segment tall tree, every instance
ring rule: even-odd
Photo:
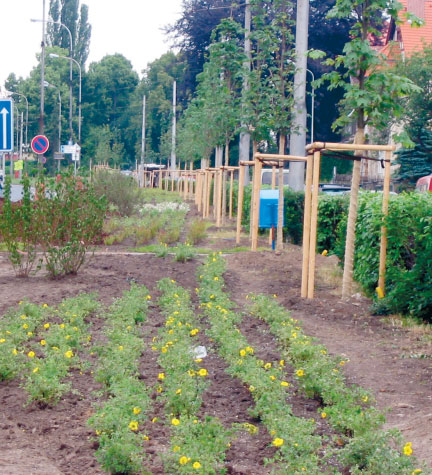
[[[397,74],[395,70],[389,68],[382,57],[371,47],[369,40],[370,35],[380,35],[376,25],[382,21],[383,15],[392,16],[398,21],[402,5],[396,0],[338,0],[328,16],[334,18],[353,18],[355,22],[350,31],[351,40],[346,43],[342,54],[333,59],[328,59],[326,64],[335,66],[335,70],[323,76],[331,82],[329,88],[342,87],[345,93],[340,103],[340,115],[333,125],[336,128],[345,126],[355,120],[357,129],[354,143],[365,144],[365,130],[366,124],[379,130],[385,128],[392,117],[401,115],[402,109],[399,98],[418,89],[410,80]],[[348,219],[343,282],[343,297],[349,297],[352,293],[355,228],[357,214],[358,192],[360,180],[360,159],[354,162]]]
[[[83,66],[84,66],[89,54],[89,47],[91,35],[91,26],[88,21],[88,6],[84,4],[80,7],[80,0],[50,0],[49,14],[54,23],[48,23],[48,43],[52,46],[58,46],[71,51],[72,46],[72,57]],[[70,43],[70,38],[68,33],[65,28],[60,25],[64,25],[70,30],[72,37],[72,45]]]

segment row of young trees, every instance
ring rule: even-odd
[[[228,145],[226,155],[231,148],[231,164],[237,160],[237,137],[245,123],[255,142],[260,142],[269,149],[276,146],[279,137],[292,132],[291,127],[295,3],[279,0],[251,0],[252,16],[251,42],[252,46],[251,70],[247,78],[250,87],[246,95],[242,89],[246,73],[244,50],[244,4],[236,4],[229,0],[184,0],[182,17],[167,29],[181,52],[166,54],[148,65],[141,80],[129,61],[120,54],[108,56],[85,68],[90,42],[91,27],[88,23],[88,9],[77,0],[50,0],[50,17],[68,26],[73,36],[72,55],[83,67],[82,96],[82,149],[85,162],[91,157],[97,162],[107,162],[124,167],[133,167],[136,159],[140,156],[143,96],[147,97],[146,160],[166,162],[171,152],[172,82],[177,81],[178,100],[177,113],[180,118],[177,154],[184,161],[211,157],[215,147]],[[315,121],[315,139],[320,140],[338,140],[337,131],[331,124],[343,127],[348,121],[357,120],[357,130],[364,130],[366,123],[379,128],[386,125],[399,113],[405,113],[408,118],[406,126],[407,132],[424,154],[422,174],[430,162],[429,154],[423,152],[430,142],[426,140],[431,102],[426,101],[432,69],[432,53],[429,49],[392,70],[382,67],[382,61],[368,43],[369,34],[378,34],[385,15],[398,15],[399,3],[394,0],[311,0],[309,47],[323,50],[328,59],[320,62],[312,53],[307,64],[317,78],[324,76],[330,83],[316,82]],[[53,23],[49,29],[45,77],[52,86],[46,90],[46,132],[58,149],[58,93],[62,100],[62,143],[66,142],[69,134],[67,120],[69,112],[68,89],[69,66],[67,61],[49,57],[49,52],[69,56],[70,50],[69,39],[61,25]],[[10,75],[6,88],[28,96],[29,101],[29,137],[36,133],[39,110],[40,66],[25,79]],[[77,130],[77,115],[78,81],[73,82],[74,129]],[[410,151],[400,155],[402,176],[409,177],[411,165],[404,168],[404,159],[413,157]],[[426,94],[413,86],[413,82],[424,88]]]

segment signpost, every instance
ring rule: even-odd
[[[0,102],[0,152],[12,151],[14,146],[13,121],[13,111],[14,111],[12,99],[1,99]]]

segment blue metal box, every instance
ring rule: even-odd
[[[260,200],[259,223],[259,228],[272,228],[272,226],[277,227],[278,217],[278,210],[279,190],[260,190]]]

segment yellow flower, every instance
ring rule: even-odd
[[[188,371],[189,376],[193,377],[196,374],[194,370],[191,369],[189,370]]]
[[[158,420],[157,416],[156,418],[155,416],[151,421],[152,423],[156,423]]]
[[[43,347],[44,346],[46,345],[46,340],[41,340],[40,343]]]
[[[249,386],[249,391],[252,392],[254,392],[256,388],[252,385]]]
[[[92,340],[92,336],[90,335],[87,336],[87,341],[91,342],[90,341]]]
[[[182,391],[181,389],[177,389],[176,392],[176,394],[180,395]]]
[[[23,330],[24,329],[27,329],[28,327],[28,323],[27,325],[26,323],[22,325]]]
[[[163,392],[163,388],[164,387],[160,386],[157,388],[157,392],[159,393]]]
[[[248,346],[245,348],[246,352],[247,352],[251,354],[254,354],[254,351],[252,347]]]
[[[16,355],[18,354],[18,352],[16,348],[15,347],[12,351],[13,354]]]
[[[171,423],[173,424],[171,425],[178,426],[180,424],[180,420],[176,418],[172,418]]]
[[[270,363],[266,363],[264,366],[265,369],[270,369],[272,366],[272,364]]]
[[[326,412],[322,412],[321,415],[322,418],[326,418],[327,416]]]
[[[276,380],[276,377],[273,375],[271,375],[270,378],[273,382],[274,381]]]
[[[403,453],[408,456],[412,455],[413,451],[412,447],[412,443],[411,442],[407,442],[409,443],[406,443],[403,449]]]
[[[33,351],[29,351],[27,355],[29,358],[33,358],[35,357],[35,353]]]
[[[279,365],[282,367],[286,366],[285,365],[285,359],[284,361],[283,359],[279,361]]]
[[[47,308],[48,306],[48,304],[44,303],[42,306],[43,308]]]
[[[421,469],[414,469],[416,470],[412,471],[411,475],[415,475],[423,472],[422,471]]]
[[[62,323],[58,326],[63,329],[65,328],[65,324],[63,323]]]
[[[190,334],[191,336],[195,336],[199,331],[200,330],[196,328],[192,330],[191,329]]]
[[[165,378],[165,374],[163,373],[159,373],[158,375],[158,379],[160,380],[164,380]]]
[[[1,338],[0,341],[0,343],[4,343],[6,340],[3,338]]]
[[[180,465],[184,465],[188,463],[188,458],[184,456],[180,457],[179,461]]]
[[[214,281],[218,281],[219,279],[219,277],[215,276],[214,279]]]
[[[284,439],[280,438],[275,438],[272,443],[273,446],[278,447],[282,446],[284,443]]]
[[[197,469],[201,468],[201,464],[198,462],[194,462],[193,464],[193,468],[196,469]]]
[[[178,452],[180,449],[180,447],[176,445],[176,446],[173,447],[173,452]]]
[[[241,357],[245,357],[247,353],[246,354],[246,350],[242,349],[241,349],[239,353]]]
[[[26,315],[22,315],[19,317],[23,320],[27,319],[27,316]]]
[[[339,365],[342,366],[346,365],[345,364],[345,361],[340,361]]]
[[[58,351],[59,349],[59,347],[55,346],[53,346],[52,349]]]
[[[39,370],[38,366],[37,368],[36,366],[33,370],[33,373],[37,373]]]
[[[204,368],[201,368],[198,372],[199,376],[202,376],[203,377],[208,375],[208,371]]]
[[[147,295],[146,298],[147,300],[151,300],[152,299],[151,295]]]
[[[133,414],[137,415],[140,414],[141,410],[139,407],[134,407],[133,410]]]
[[[285,381],[282,381],[281,384],[281,386],[286,387],[287,387],[291,384]]]
[[[327,351],[325,350],[321,350],[321,353],[324,355],[328,354],[327,353]]]
[[[74,355],[72,351],[70,350],[69,350],[65,352],[64,355],[67,358],[72,358]]]
[[[296,375],[299,377],[305,376],[304,375],[304,370],[300,369],[296,371]]]
[[[367,403],[368,401],[368,396],[363,396],[362,399],[363,402]]]
[[[135,431],[139,430],[138,429],[138,422],[136,421],[131,421],[128,426],[130,430]]]
[[[167,353],[168,348],[165,346],[163,348],[162,346],[161,352],[163,353]]]
[[[147,441],[151,439],[146,435],[144,435],[143,437],[144,438],[142,439]]]
[[[32,336],[33,334],[34,333],[30,331],[28,332],[27,333],[28,336]]]

